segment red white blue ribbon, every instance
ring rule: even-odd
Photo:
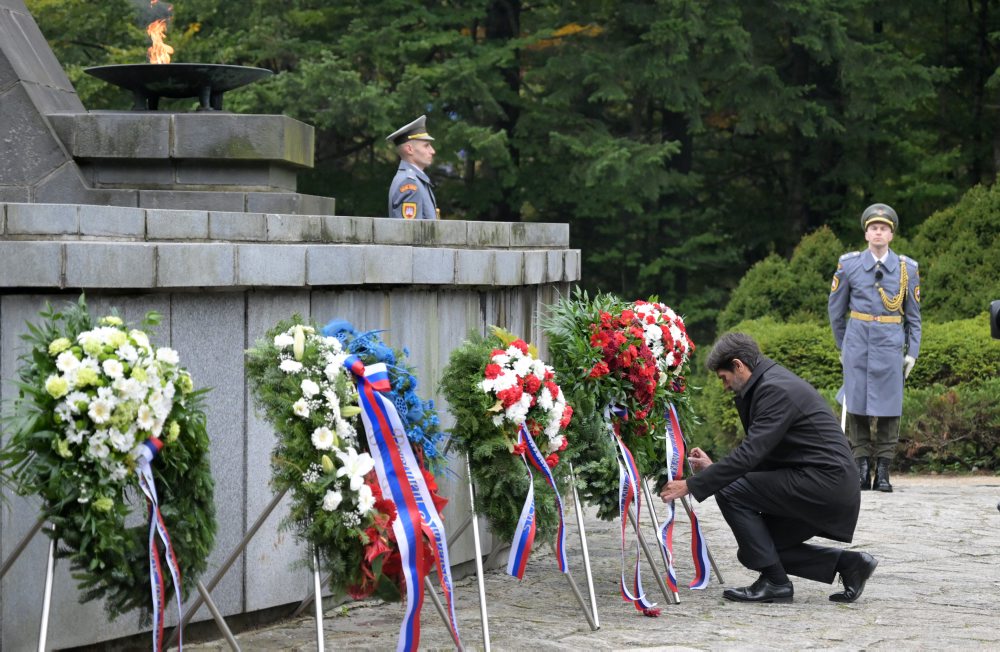
[[[666,465],[670,472],[671,479],[678,480],[683,479],[683,463],[686,453],[686,446],[675,405],[669,404],[667,414],[666,433]],[[707,587],[710,578],[709,569],[708,549],[697,517],[692,506],[689,506],[689,516],[691,523],[692,553],[695,575],[688,588],[695,589],[702,589]],[[668,519],[661,525],[658,538],[661,546],[666,551],[669,562],[668,581],[673,583],[671,588],[676,591],[676,580],[673,567],[672,542],[673,525],[675,517],[675,501],[670,501],[668,508]]]
[[[565,546],[564,506],[553,475],[541,451],[523,423],[518,430],[517,445],[524,445],[525,449],[521,457],[527,471],[529,480],[529,490],[514,535],[507,566],[507,573],[522,580],[527,561],[530,554],[536,530],[536,525],[532,465],[541,472],[554,492],[558,511],[558,528],[556,542],[556,554],[560,572],[564,573],[568,572],[568,561]]]
[[[451,635],[457,646],[461,647],[453,598],[453,586],[444,527],[394,404],[379,393],[390,390],[388,373],[383,362],[366,367],[361,359],[353,355],[345,360],[344,366],[354,374],[369,448],[383,495],[390,496],[397,507],[397,516],[392,525],[399,549],[405,578],[407,602],[397,647],[398,651],[415,650],[419,647],[420,629],[420,613],[424,596],[423,583],[427,564],[423,558],[422,534],[426,534],[436,549],[435,562],[449,611]]]
[[[179,649],[183,649],[183,642],[181,624],[183,620],[183,612],[181,600],[181,578],[180,569],[158,503],[158,498],[150,464],[163,447],[162,441],[157,438],[149,438],[138,448],[137,467],[137,475],[140,487],[147,499],[150,519],[149,542],[149,567],[153,608],[153,652],[160,652],[163,648],[166,595],[160,552],[156,542],[157,535],[162,539],[167,564],[171,577],[178,610],[178,641]]]
[[[620,472],[619,499],[621,526],[621,548],[622,566],[620,587],[623,600],[631,602],[636,609],[648,616],[659,616],[659,610],[655,609],[655,604],[646,598],[641,579],[640,558],[640,544],[637,538],[635,549],[636,560],[631,583],[626,579],[626,527],[628,515],[634,502],[635,510],[635,529],[638,535],[641,511],[641,492],[638,491],[640,476],[632,454],[615,429],[611,421],[611,413],[623,419],[628,415],[625,410],[617,406],[607,406],[605,410],[605,419],[609,434],[618,450],[618,463]]]

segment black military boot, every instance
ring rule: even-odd
[[[869,490],[872,488],[871,471],[868,457],[858,458],[856,460],[858,468],[860,480],[860,490]]]
[[[892,492],[893,490],[889,480],[889,468],[891,460],[888,458],[878,457],[876,463],[876,474],[873,489],[882,492]]]

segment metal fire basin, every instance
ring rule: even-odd
[[[219,64],[183,63],[153,64],[146,63],[99,66],[84,69],[86,73],[132,92],[134,100],[133,110],[157,110],[160,97],[177,98],[199,97],[199,110],[222,110],[224,93],[272,75],[272,71],[264,68]]]

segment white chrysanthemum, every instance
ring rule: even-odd
[[[540,380],[544,380],[547,371],[551,371],[551,367],[550,367],[540,360],[535,360],[533,363],[531,372]]]
[[[121,378],[124,372],[124,368],[121,362],[113,358],[109,358],[103,362],[102,367],[104,374],[113,379]]]
[[[319,393],[320,389],[318,384],[308,378],[302,380],[300,386],[304,397],[311,398]]]
[[[71,443],[76,444],[80,444],[84,439],[90,435],[90,432],[86,430],[76,431],[75,429],[67,430],[67,440]]]
[[[283,361],[279,364],[279,368],[286,373],[297,373],[302,370],[303,366],[299,361],[288,359]]]
[[[134,329],[128,333],[129,338],[139,347],[148,350],[150,347],[150,343],[147,335],[142,330]]]
[[[553,453],[558,451],[562,448],[565,437],[561,435],[549,438],[547,453]]]
[[[110,419],[113,407],[112,403],[108,400],[104,398],[98,398],[90,403],[88,415],[93,422],[97,424],[102,424],[106,422]]]
[[[54,408],[54,412],[60,417],[63,422],[68,422],[72,420],[73,407],[69,404],[65,402],[60,403]]]
[[[115,428],[108,429],[108,443],[116,450],[123,453],[129,452],[135,445],[135,440],[134,435],[129,431],[123,433]]]
[[[137,425],[141,430],[150,431],[153,427],[156,418],[154,410],[148,404],[143,404],[138,408],[136,420]]]
[[[293,413],[298,416],[304,418],[308,418],[310,414],[310,410],[308,405],[305,399],[299,399],[292,405]]]
[[[338,508],[344,498],[339,491],[330,491],[328,490],[324,496],[322,507],[325,511],[334,511]]]
[[[484,393],[490,393],[494,392],[495,383],[493,379],[485,379],[478,384]]]
[[[357,491],[358,495],[358,503],[357,512],[363,516],[372,510],[375,505],[375,499],[370,487],[363,483]]]
[[[117,463],[112,466],[109,472],[108,478],[113,482],[118,482],[122,480],[127,476],[128,470],[122,463]]]
[[[529,357],[525,356],[515,360],[512,366],[514,373],[522,377],[527,376],[532,370],[534,361]]]
[[[554,404],[554,399],[547,385],[543,387],[538,397],[537,404],[543,410],[548,411],[552,409]]]
[[[152,427],[151,432],[153,436],[159,438],[162,432],[165,423],[165,419],[157,418],[154,422]]]
[[[502,426],[502,425],[504,421],[504,415],[497,414],[492,417],[492,421],[495,426]]]
[[[56,360],[56,367],[61,371],[65,373],[76,371],[80,366],[80,361],[72,351],[65,351],[60,353]]]
[[[494,391],[499,392],[510,388],[514,386],[518,383],[518,377],[516,374],[509,370],[504,369],[494,380]]]
[[[147,389],[139,380],[132,378],[127,379],[121,379],[115,383],[114,388],[123,399],[139,401],[143,399],[147,393]]]
[[[94,357],[90,356],[85,356],[80,362],[80,367],[90,369],[96,373],[100,373],[101,371],[100,363],[98,359]]]
[[[341,461],[343,465],[337,471],[337,477],[348,477],[351,491],[357,491],[364,485],[364,476],[374,468],[374,462],[371,456],[367,453],[358,453],[352,446],[345,450],[337,451],[336,455]]]
[[[92,457],[99,460],[103,460],[110,454],[110,450],[106,443],[107,439],[107,435],[102,431],[98,431],[88,440],[88,454]]]
[[[315,448],[319,450],[331,450],[334,446],[335,437],[333,432],[329,428],[324,426],[315,429],[311,436],[311,440]]]
[[[71,412],[77,415],[80,411],[79,403],[89,403],[89,398],[87,394],[79,391],[75,391],[66,396],[65,400],[71,407]]]
[[[177,351],[168,347],[161,347],[156,350],[156,360],[172,365],[177,365],[179,362],[179,355]]]
[[[138,358],[138,352],[135,347],[127,343],[120,346],[116,351],[116,355],[121,359],[131,364],[135,362]]]
[[[498,364],[502,366],[510,362],[511,358],[507,353],[501,353],[503,354],[498,354],[492,357],[492,362]]]
[[[354,428],[350,423],[343,419],[336,419],[336,432],[341,441],[350,442],[355,442],[357,438],[357,434]]]
[[[275,347],[282,349],[292,346],[294,342],[294,338],[288,333],[283,333],[275,336],[273,342]]]
[[[528,355],[523,353],[520,349],[512,345],[506,349],[505,353],[513,360],[517,360],[525,357],[529,357]]]

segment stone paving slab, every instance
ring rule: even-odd
[[[644,566],[645,589],[664,607],[660,618],[645,618],[620,599],[616,580],[620,569],[619,524],[599,521],[589,509],[586,524],[599,608],[600,631],[591,632],[549,550],[537,550],[521,583],[497,570],[485,573],[492,649],[499,650],[770,650],[774,649],[879,650],[1000,649],[1000,511],[1000,478],[894,477],[895,493],[864,492],[857,534],[849,548],[869,551],[881,561],[859,602],[848,605],[833,604],[827,596],[840,588],[795,578],[794,604],[739,604],[722,600],[722,588],[749,584],[756,576],[740,566],[735,557],[735,543],[712,498],[696,506],[706,539],[727,583],[723,587],[715,580],[702,592],[681,588],[681,605],[666,605]],[[366,600],[326,611],[325,644],[329,650],[393,650],[396,643],[403,606]],[[243,650],[315,650],[315,621],[309,615],[236,635]],[[456,582],[459,627],[467,649],[483,649],[476,580],[471,576]],[[421,649],[453,649],[446,630],[429,600],[424,600]],[[679,584],[684,587],[692,576],[687,518],[682,515],[675,528],[675,555]],[[568,537],[571,569],[585,596],[587,588],[574,519]],[[191,651],[228,650],[224,640],[184,646]]]

